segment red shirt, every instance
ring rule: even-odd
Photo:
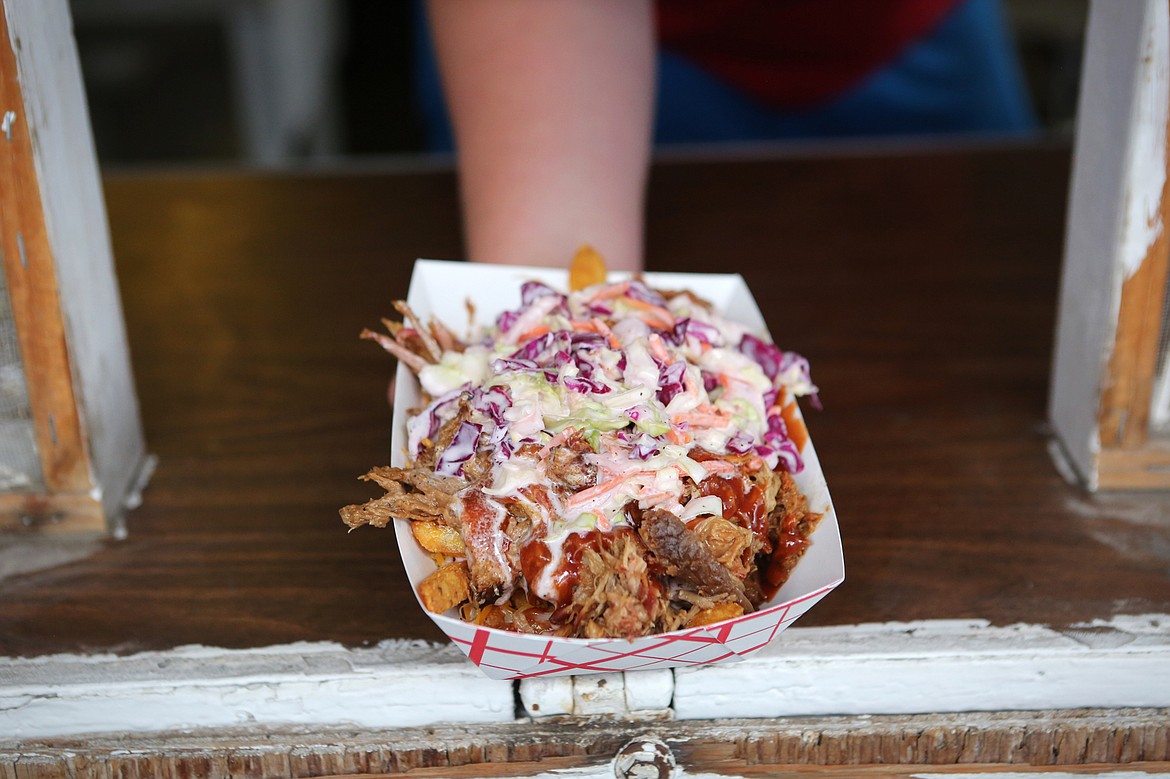
[[[930,31],[962,0],[657,0],[657,26],[661,45],[702,67],[706,71],[770,106],[794,108],[813,105],[834,97],[896,57],[905,48]]]

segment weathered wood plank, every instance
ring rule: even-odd
[[[76,397],[72,382],[73,368],[68,351],[54,256],[50,242],[41,186],[34,153],[31,122],[17,64],[18,36],[13,37],[8,20],[8,3],[2,3],[0,17],[0,105],[8,115],[7,132],[0,139],[0,181],[4,182],[0,206],[0,245],[13,315],[18,337],[44,483],[50,491],[86,493],[93,485]]]
[[[32,499],[11,512],[0,506],[0,532],[29,527],[23,520],[33,518],[32,529],[47,528],[53,532],[118,530],[126,507],[134,502],[151,460],[146,454],[114,270],[105,209],[67,0],[47,0],[35,3],[4,1],[0,5],[0,100],[4,131],[0,140],[0,249],[21,355],[41,472],[28,491],[32,498],[51,497],[53,505],[44,510]]]
[[[1144,467],[1130,454],[1143,451],[1148,443],[1170,251],[1170,239],[1164,226],[1170,223],[1170,179],[1167,175],[1170,114],[1170,17],[1165,0],[1143,0],[1127,3],[1095,2],[1091,5],[1079,113],[1051,405],[1053,423],[1075,468],[1090,489],[1149,489],[1170,487],[1161,452],[1151,452]]]
[[[444,776],[493,776],[607,763],[630,738],[654,736],[671,747],[679,764],[689,771],[726,771],[751,775],[822,765],[830,777],[833,767],[901,766],[906,773],[964,768],[974,772],[993,766],[1013,768],[1098,765],[1170,766],[1166,735],[1170,727],[1170,710],[1116,709],[947,715],[799,718],[689,722],[641,721],[564,717],[551,721],[522,721],[499,725],[410,728],[387,731],[269,729],[163,734],[147,739],[120,735],[0,742],[0,770],[47,770],[68,765],[74,776],[164,775],[169,776],[310,776],[372,773]]]

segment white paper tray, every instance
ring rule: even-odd
[[[521,634],[462,622],[453,611],[442,615],[426,612],[489,678],[504,679],[622,671],[731,662],[757,651],[844,580],[844,563],[837,519],[811,438],[802,451],[805,468],[794,479],[809,501],[810,510],[825,512],[811,537],[810,547],[778,593],[756,612],[719,623],[635,639],[573,639]],[[519,306],[521,283],[536,279],[564,292],[568,287],[567,271],[544,268],[484,265],[419,259],[414,267],[407,302],[424,321],[435,316],[459,334],[468,320],[467,301],[473,302],[477,322],[489,323],[502,311]],[[742,277],[737,274],[646,273],[649,285],[665,289],[689,289],[713,303],[727,317],[764,335],[767,326]],[[406,411],[420,406],[418,383],[408,367],[398,365],[392,427],[392,465],[405,465]],[[394,528],[408,577],[414,589],[436,567],[415,541],[406,520],[395,520]],[[629,274],[611,273],[610,280],[625,278]]]

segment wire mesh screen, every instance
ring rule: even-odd
[[[33,422],[7,282],[2,263],[0,266],[0,491],[41,491],[43,487],[41,468],[34,433]]]

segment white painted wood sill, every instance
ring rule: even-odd
[[[1170,707],[1170,615],[1143,615],[1081,625],[1061,631],[1029,624],[995,628],[982,621],[934,621],[788,629],[774,644],[742,662],[708,667],[505,682],[486,679],[454,646],[392,641],[372,648],[348,649],[332,643],[302,643],[247,650],[188,647],[130,655],[61,655],[32,658],[0,658],[0,740],[105,732],[142,733],[245,725],[392,728],[447,723],[507,722],[526,717],[605,714],[634,718],[702,719],[840,714],[851,715],[1123,707]]]

